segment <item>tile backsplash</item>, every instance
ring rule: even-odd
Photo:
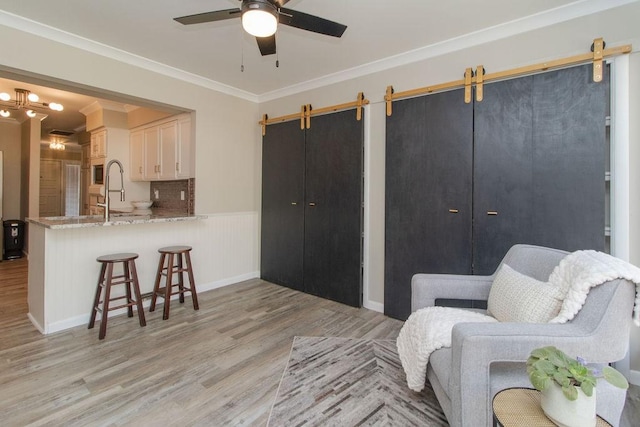
[[[195,192],[195,178],[171,181],[154,181],[150,183],[150,198],[153,202],[153,207],[156,208],[185,212],[193,215],[195,208],[194,198]],[[182,192],[184,192],[184,200],[182,200]],[[156,192],[158,196],[156,199]]]

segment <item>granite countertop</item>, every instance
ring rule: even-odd
[[[81,228],[111,226],[152,223],[156,223],[186,221],[204,219],[208,217],[205,215],[197,215],[167,210],[155,209],[146,209],[144,210],[122,211],[111,211],[109,222],[105,222],[103,215],[81,216],[69,216],[30,218],[25,219],[30,223],[35,224],[51,229],[58,229]]]

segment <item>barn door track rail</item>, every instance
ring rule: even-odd
[[[440,84],[395,93],[393,86],[387,86],[385,95],[386,111],[387,116],[392,116],[392,101],[447,90],[459,88],[464,88],[464,101],[469,104],[472,100],[472,86],[476,86],[476,102],[481,102],[484,94],[484,83],[491,81],[506,79],[548,70],[593,62],[593,82],[601,82],[603,78],[603,60],[606,58],[629,53],[633,50],[630,44],[606,49],[606,44],[602,38],[596,38],[592,43],[590,52],[569,57],[493,73],[486,74],[484,65],[478,65],[475,71],[470,67],[466,68],[463,79],[456,80]]]
[[[266,129],[267,125],[298,119],[300,120],[300,126],[301,130],[308,129],[311,127],[311,116],[355,108],[356,110],[356,120],[360,121],[362,118],[362,110],[363,106],[368,105],[369,101],[364,96],[363,92],[359,92],[355,101],[321,108],[317,109],[313,109],[311,104],[301,105],[300,112],[272,118],[269,118],[267,114],[264,114],[262,120],[257,123],[262,126],[262,136],[266,135]]]

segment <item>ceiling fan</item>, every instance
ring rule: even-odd
[[[231,19],[241,17],[243,29],[255,37],[262,56],[276,54],[276,45],[275,34],[278,24],[281,24],[317,33],[340,38],[348,26],[322,18],[282,7],[290,0],[238,0],[242,2],[240,9],[228,9],[208,12],[174,18],[174,20],[184,25],[196,24]]]

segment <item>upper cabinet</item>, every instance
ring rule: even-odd
[[[107,149],[107,130],[103,129],[98,131],[92,132],[91,136],[90,147],[90,158],[101,158],[106,157]]]
[[[130,179],[133,181],[144,181],[145,179],[144,173],[145,169],[144,160],[144,131],[141,130],[130,132]]]
[[[191,165],[193,157],[191,151],[192,147],[191,138],[191,121],[189,115],[181,115],[143,126],[132,130],[130,138],[131,168],[130,172],[132,180],[144,181],[184,179],[193,177],[193,169]]]

